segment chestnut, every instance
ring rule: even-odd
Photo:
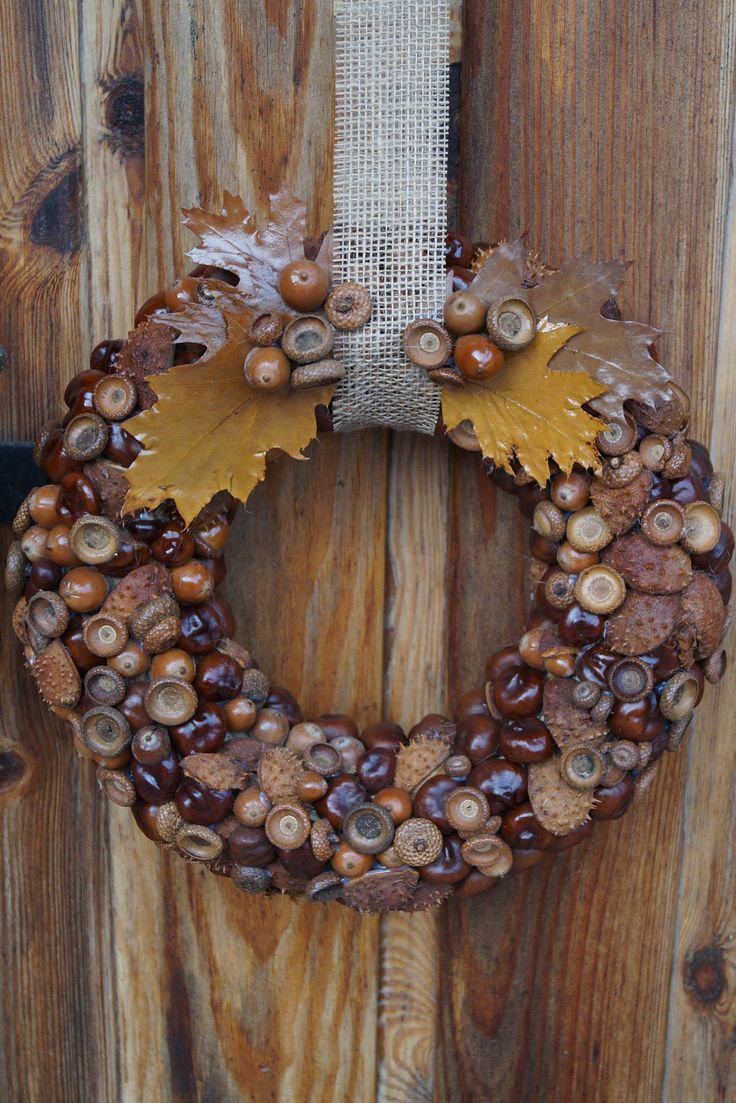
[[[545,677],[543,672],[523,665],[522,668],[498,678],[493,684],[493,701],[504,717],[513,718],[520,718],[534,716],[541,710],[542,706]]]
[[[203,657],[199,662],[194,680],[194,686],[199,696],[209,701],[230,700],[239,694],[243,680],[243,670],[236,660],[229,655],[215,651]]]
[[[421,867],[419,871],[420,878],[433,883],[446,884],[455,884],[462,881],[471,871],[470,865],[464,861],[461,851],[462,841],[457,834],[450,834],[445,836],[442,850],[439,856],[430,863]]]
[[[133,758],[130,764],[130,773],[138,795],[144,801],[157,804],[167,802],[173,798],[179,785],[181,774],[179,758],[172,752],[156,764],[144,764]]]
[[[218,705],[201,699],[192,718],[181,725],[172,726],[169,730],[170,737],[181,754],[185,755],[193,753],[207,753],[217,750],[223,743],[227,729],[227,720],[224,712]]]
[[[502,820],[501,835],[506,842],[514,848],[525,848],[541,850],[549,848],[554,841],[555,836],[542,826],[534,814],[530,803],[526,801],[504,813]]]
[[[286,715],[290,728],[304,721],[303,713],[298,703],[291,693],[285,687],[271,686],[269,694],[263,706]]]
[[[378,722],[364,729],[360,736],[361,741],[365,747],[366,751],[385,749],[396,752],[406,741],[406,737],[402,728],[394,723]]]
[[[220,619],[210,602],[205,602],[198,605],[184,607],[181,611],[181,631],[178,646],[191,654],[202,655],[213,651],[223,634]]]
[[[446,835],[451,834],[455,829],[448,818],[445,806],[447,798],[450,794],[459,787],[459,783],[445,775],[436,775],[429,778],[422,784],[414,795],[413,810],[413,815],[420,818],[430,820]]]
[[[554,836],[549,848],[550,852],[561,852],[576,846],[590,835],[593,829],[593,821],[587,820],[564,836]]]
[[[240,864],[251,867],[264,867],[274,860],[277,852],[268,839],[263,828],[239,825],[230,834],[227,840],[227,848],[232,858]]]
[[[564,610],[560,618],[558,627],[561,638],[567,643],[579,646],[597,641],[602,637],[606,622],[606,616],[585,610],[578,603],[573,603]]]
[[[472,716],[476,715],[489,716],[490,714],[485,696],[485,692],[483,688],[467,690],[458,700],[455,712],[455,722],[459,725],[465,720]]]
[[[508,646],[495,653],[485,663],[485,677],[487,681],[495,682],[501,678],[517,672],[525,666],[516,646]]]
[[[325,738],[329,741],[339,735],[348,735],[357,738],[359,734],[358,726],[352,718],[344,714],[322,714],[321,716],[315,717],[314,722],[322,728]]]
[[[501,759],[489,759],[475,766],[468,776],[467,784],[481,790],[489,801],[490,815],[500,814],[510,807],[519,804],[525,799],[527,791],[527,773],[522,765]]]
[[[146,681],[136,681],[128,683],[127,692],[125,698],[118,706],[119,711],[125,716],[132,730],[136,732],[149,725],[151,721],[145,706],[145,695],[149,689],[150,683]]]
[[[635,784],[632,775],[628,773],[615,785],[608,788],[598,788],[593,792],[597,802],[590,813],[592,820],[607,820],[617,818],[624,814],[634,796],[635,790]]]
[[[360,757],[357,766],[357,776],[368,792],[375,793],[392,785],[396,768],[396,756],[393,749],[379,747]]]
[[[354,775],[342,773],[329,780],[328,790],[324,797],[315,803],[315,807],[319,815],[325,817],[336,828],[340,828],[345,815],[354,808],[365,802],[365,788]]]
[[[555,745],[551,735],[545,724],[535,716],[506,722],[501,729],[499,741],[499,750],[504,757],[512,762],[525,764],[544,761],[553,753]]]
[[[180,814],[185,821],[205,825],[219,822],[227,816],[233,806],[233,792],[229,790],[216,790],[208,787],[193,778],[186,777],[182,782],[175,795],[175,801]]]
[[[472,715],[458,723],[454,747],[455,753],[465,755],[474,765],[492,756],[498,750],[501,723],[487,712],[483,714]]]

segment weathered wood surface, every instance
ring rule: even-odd
[[[5,860],[0,897],[0,1098],[13,1102],[150,1101],[455,1100],[727,1101],[735,1097],[734,801],[733,679],[708,698],[686,750],[664,762],[654,793],[620,822],[598,827],[591,842],[472,901],[454,903],[441,915],[361,920],[333,904],[319,910],[285,901],[258,902],[148,845],[119,808],[107,809],[20,668],[5,609],[2,620],[3,699],[0,724],[0,808]],[[0,340],[10,355],[0,390],[3,435],[27,439],[56,408],[62,383],[81,365],[90,342],[129,326],[135,303],[181,269],[187,240],[175,217],[179,205],[218,202],[225,187],[260,205],[284,175],[308,198],[314,231],[330,220],[331,0],[220,0],[34,0],[0,9],[0,265]],[[704,6],[673,0],[486,2],[466,0],[460,205],[468,231],[487,239],[524,230],[553,262],[578,249],[636,260],[623,300],[629,313],[661,325],[665,360],[694,395],[696,433],[712,441],[718,468],[733,473],[736,239],[729,195],[736,5],[726,0]],[[524,530],[513,505],[479,476],[476,461],[432,441],[369,435],[320,442],[307,465],[280,462],[236,526],[226,587],[240,617],[241,637],[313,713],[329,707],[411,722],[477,682],[485,654],[517,634],[525,609]]]

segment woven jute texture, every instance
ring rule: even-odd
[[[346,367],[346,377],[335,394],[334,428],[342,432],[374,426],[433,433],[439,412],[439,392],[423,371],[406,359],[400,342],[403,328],[419,317],[440,317],[445,291],[444,255],[449,101],[449,0],[336,0],[336,139],[334,161],[334,282],[357,281],[371,289],[374,310],[370,323],[358,332],[339,336],[334,354]]]

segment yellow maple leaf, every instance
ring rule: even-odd
[[[543,318],[535,339],[525,350],[509,355],[499,372],[483,382],[467,381],[462,388],[442,388],[442,416],[448,431],[466,420],[471,422],[484,456],[510,472],[514,456],[540,486],[548,481],[550,457],[567,473],[576,462],[587,468],[599,468],[599,458],[592,442],[604,424],[582,409],[583,405],[606,390],[583,373],[550,371],[548,362],[580,329],[569,325],[551,323]]]

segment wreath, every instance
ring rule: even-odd
[[[347,336],[370,324],[375,289],[331,280],[331,238],[305,239],[305,207],[287,188],[272,197],[268,223],[260,228],[239,199],[227,195],[222,212],[185,211],[185,222],[199,237],[191,273],[145,302],[127,339],[101,342],[65,390],[67,415],[41,432],[36,457],[50,482],[31,491],[16,515],[5,583],[19,594],[13,623],[41,698],[71,727],[77,751],[96,763],[98,783],[110,801],[130,808],[140,829],[157,844],[228,877],[245,892],[303,894],[316,901],[336,899],[359,911],[424,910],[450,896],[487,892],[505,875],[582,842],[600,821],[619,817],[653,781],[663,751],[678,748],[707,682],[722,677],[733,535],[721,517],[724,487],[703,445],[687,438],[689,401],[657,360],[654,329],[622,319],[615,299],[626,267],[578,258],[553,271],[519,241],[472,246],[461,234],[447,236],[447,294],[442,317],[410,319],[400,338],[409,365],[419,366],[442,394],[438,433],[479,454],[486,474],[531,517],[532,604],[522,638],[488,658],[482,684],[460,698],[453,718],[428,715],[406,733],[396,724],[375,723],[361,732],[350,717],[336,713],[306,720],[291,693],[270,683],[249,652],[234,641],[235,619],[217,587],[224,576],[224,546],[238,500],[245,501],[274,454],[298,457],[313,438],[331,429],[331,400],[344,372],[339,351]]]

